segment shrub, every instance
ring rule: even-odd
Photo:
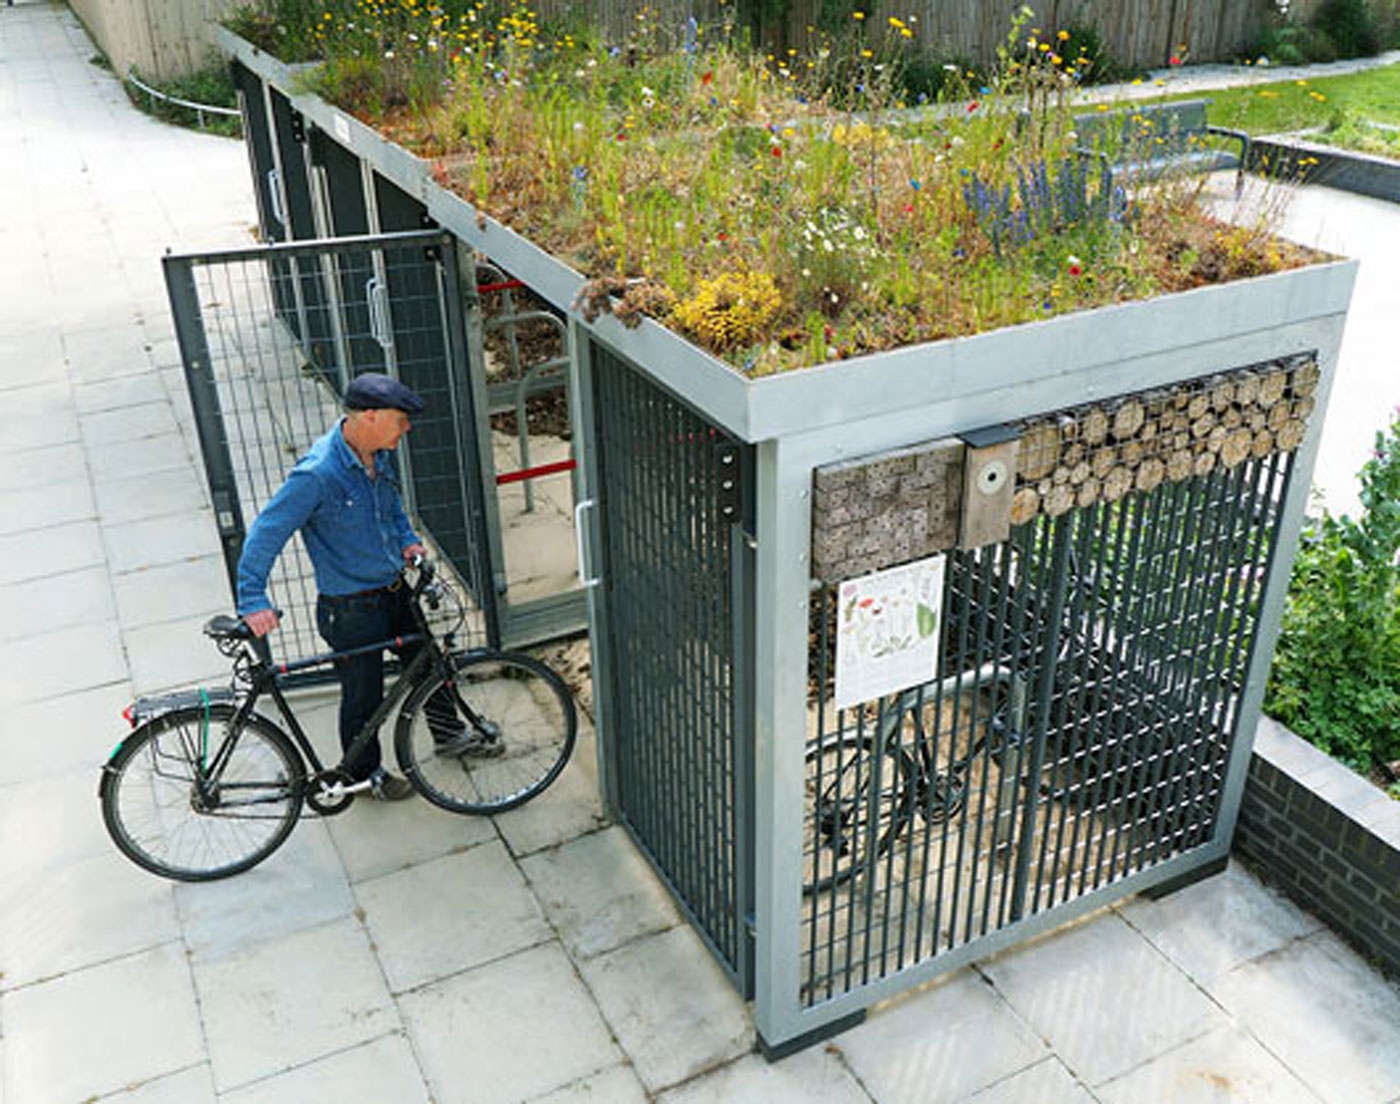
[[[147,86],[176,99],[212,107],[237,108],[237,97],[228,65],[222,58],[211,55],[199,69],[184,76],[163,80],[146,77],[133,67],[133,74]],[[123,81],[127,94],[134,104],[151,115],[176,125],[199,128],[234,138],[241,134],[241,122],[231,117],[205,114],[201,123],[200,112],[150,96],[128,81]]]
[[[1377,435],[1374,452],[1360,473],[1362,511],[1359,518],[1324,516],[1307,527],[1293,569],[1278,647],[1271,675],[1264,709],[1314,744],[1364,774],[1400,757],[1400,411],[1398,407],[1389,428]]]
[[[1381,51],[1382,37],[1378,21],[1367,0],[1325,0],[1314,17],[1313,26],[1330,40],[1337,57],[1346,58],[1375,55]]]

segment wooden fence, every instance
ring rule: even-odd
[[[1274,12],[1274,0],[1040,0],[1029,5],[1035,12],[1031,24],[1047,31],[1092,25],[1097,28],[1115,62],[1135,68],[1154,68],[1167,65],[1174,55],[1191,62],[1234,60]],[[874,0],[864,6],[866,34],[884,34],[892,15],[917,30],[917,42],[934,57],[985,63],[992,62],[1022,4],[1013,0],[909,0],[903,3]],[[603,25],[611,35],[624,35],[635,25],[636,12],[647,7],[650,21],[674,27],[679,37],[687,18],[693,15],[701,24],[712,24],[739,9],[733,0],[722,5],[714,0],[540,0],[539,9],[547,16],[570,15]],[[786,19],[769,21],[759,29],[763,40],[774,47],[803,46],[814,28],[821,28],[824,9],[830,26],[833,11],[844,12],[835,21],[850,20],[849,11],[860,4],[825,0],[788,0]],[[1322,0],[1292,0],[1299,14],[1309,15]],[[1393,7],[1393,0],[1378,0],[1378,7]]]

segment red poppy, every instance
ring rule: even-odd
[[[782,158],[782,146],[775,144],[771,146],[770,152],[774,158]]]
[[[701,82],[702,86],[707,86],[713,82],[713,71],[707,71],[701,75]]]

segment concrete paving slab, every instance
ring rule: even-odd
[[[1254,1036],[1303,1080],[1316,1095],[1329,1104],[1376,1104],[1400,1097],[1400,992],[1371,969],[1335,935],[1326,929],[1241,966],[1207,986],[1212,996],[1249,1028]]]
[[[89,477],[86,453],[80,442],[68,443],[35,448],[7,454],[4,465],[0,467],[0,489],[9,490],[59,484]]]
[[[546,944],[422,988],[399,999],[401,1010],[436,1104],[510,1104],[530,1100],[617,1065],[622,1058],[602,1017],[559,945]]]
[[[302,1066],[325,1055],[366,1043],[400,1027],[399,1017],[363,930],[349,917],[257,944],[216,962],[195,962],[193,966],[216,1087],[221,1093]]]
[[[219,882],[175,885],[174,893],[187,944],[195,963],[220,960],[245,949],[348,916],[355,906],[337,856],[322,822],[304,820],[277,853],[250,871]]]
[[[1073,1073],[1092,1086],[1120,1074],[1225,1022],[1222,1012],[1191,981],[1130,928],[1121,917],[1111,911],[1096,914],[1072,926],[991,959],[981,968],[1013,1009],[1052,1046]]]
[[[102,1104],[217,1104],[211,1072],[206,1062],[185,1070],[149,1081],[137,1087],[102,1098]]]
[[[212,514],[209,510],[190,515],[133,522],[103,527],[111,570],[119,573],[172,563],[177,563],[217,554],[221,550]]]
[[[104,567],[89,567],[70,572],[32,579],[25,582],[0,586],[0,641],[18,640],[36,633],[70,628],[89,623],[111,621],[117,616],[111,583]]]
[[[86,384],[80,383],[74,387],[73,392],[76,409],[81,416],[169,401],[160,374],[152,372]]]
[[[356,885],[355,892],[392,991],[399,993],[547,941],[553,936],[536,900],[500,842],[492,842]]]
[[[113,324],[97,328],[67,328],[63,334],[64,349],[74,384],[90,384],[153,371],[140,329],[132,324],[134,320],[129,292],[125,288],[124,274],[118,273],[122,283],[107,294],[99,294],[96,300],[87,298],[87,317],[102,317],[103,311],[118,315]],[[78,269],[85,286],[102,289],[103,281],[93,281],[93,272]],[[54,267],[54,281],[61,283],[65,268]]]
[[[7,663],[0,671],[0,707],[53,697],[66,692],[93,688],[126,680],[126,667],[120,637],[114,620],[76,626],[8,642],[6,646]]]
[[[132,674],[132,688],[138,694],[148,694],[178,686],[191,686],[196,683],[227,683],[231,665],[203,632],[203,624],[214,613],[227,613],[227,605],[214,610],[204,610],[158,624],[141,625],[125,632],[127,666]]]
[[[170,884],[143,872],[110,847],[107,853],[12,880],[0,904],[0,985],[9,990],[179,940],[180,933]]]
[[[1224,872],[1155,901],[1136,897],[1119,908],[1120,914],[1184,972],[1203,985],[1247,961],[1282,947],[1291,941],[1319,930],[1322,923],[1250,875],[1238,862],[1232,861]]]
[[[520,866],[572,958],[585,959],[616,948],[640,936],[664,930],[682,921],[669,895],[622,828],[614,826],[524,858]]]
[[[327,821],[327,825],[350,882],[358,884],[497,839],[496,831],[488,818],[453,815],[421,799],[391,804],[358,801],[346,812]]]
[[[749,1052],[757,1039],[744,1004],[697,937],[688,927],[678,927],[631,943],[579,965],[584,978],[647,1089],[654,1094]]]
[[[87,521],[0,537],[0,585],[7,585],[104,564],[106,553],[101,531],[95,521]]]
[[[82,860],[108,854],[112,846],[102,824],[96,793],[98,777],[94,770],[0,786],[0,866],[0,885],[9,885]]]
[[[586,717],[580,715],[578,739],[569,763],[549,789],[523,806],[492,818],[515,857],[519,857],[559,845],[582,835],[596,831],[607,823],[598,795],[594,738]]]
[[[119,714],[132,699],[128,683],[123,682],[22,705],[0,711],[0,759],[5,765],[5,782],[11,785],[87,772],[95,785],[96,773],[128,729]]]
[[[1206,1035],[1150,1061],[1122,1077],[1097,1087],[1096,1094],[1103,1104],[1139,1104],[1143,1101],[1169,1101],[1173,1104],[1213,1104],[1222,1100],[1237,1104],[1318,1104],[1319,1099],[1252,1036],[1233,1025],[1220,1027]]]
[[[966,1098],[965,1104],[1043,1104],[1096,1104],[1096,1097],[1074,1078],[1060,1061],[1052,1056],[1034,1065]]]
[[[193,455],[183,433],[173,432],[165,435],[142,437],[139,448],[105,450],[93,466],[92,477],[96,484],[169,469],[187,469],[197,471],[203,480],[203,467],[194,467]]]
[[[870,1099],[835,1050],[824,1047],[813,1047],[773,1064],[757,1055],[750,1055],[657,1096],[658,1104],[769,1104],[774,1101],[802,1101],[806,1104],[867,1104]]]
[[[43,486],[0,491],[0,535],[4,535],[36,530],[95,518],[96,510],[89,481],[85,476],[80,479]]]
[[[172,943],[143,953],[4,994],[5,1062],[5,1104],[52,1104],[90,1100],[135,1084],[199,1064],[204,1058],[198,1009],[188,966],[178,943]]]
[[[24,387],[42,384],[68,382],[61,338],[55,328],[35,324],[35,319],[43,317],[45,308],[52,299],[46,287],[35,287],[27,280],[21,286],[5,288],[6,310],[0,318],[0,363],[5,365],[4,375],[0,379],[0,395]]]
[[[118,618],[127,630],[170,621],[203,623],[200,619],[233,611],[233,601],[222,554],[209,556],[113,575],[110,582]],[[192,648],[207,647],[211,655],[216,654],[212,644],[201,633],[197,644],[192,640],[187,643]]]
[[[202,475],[188,467],[144,474],[124,479],[105,481],[95,486],[96,513],[103,524],[110,525],[198,512],[208,507],[208,497]],[[140,442],[133,442],[132,447],[140,448]]]
[[[90,450],[100,450],[105,447],[139,448],[143,438],[165,435],[179,429],[169,403],[163,395],[158,401],[117,409],[107,409],[80,415],[80,424],[85,442]],[[159,386],[159,375],[151,369],[150,376]]]
[[[1042,1040],[977,973],[965,970],[880,1009],[863,1024],[837,1038],[830,1045],[839,1052],[864,1087],[879,1104],[949,1104],[1041,1061],[1049,1054]]]
[[[5,395],[8,426],[7,431],[0,440],[0,454],[80,441],[78,421],[67,382],[51,384],[41,384],[7,391]]]
[[[622,1064],[531,1100],[528,1104],[605,1104],[648,1104],[649,1098],[631,1066],[627,1064]]]
[[[292,1104],[296,1102],[367,1101],[388,1104],[429,1104],[428,1092],[407,1039],[397,1032],[350,1049],[331,1054],[303,1066],[220,1096],[220,1104]]]

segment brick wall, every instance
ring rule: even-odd
[[[1261,718],[1233,845],[1235,853],[1261,868],[1270,881],[1349,940],[1393,976],[1400,976],[1400,803],[1270,719]]]

